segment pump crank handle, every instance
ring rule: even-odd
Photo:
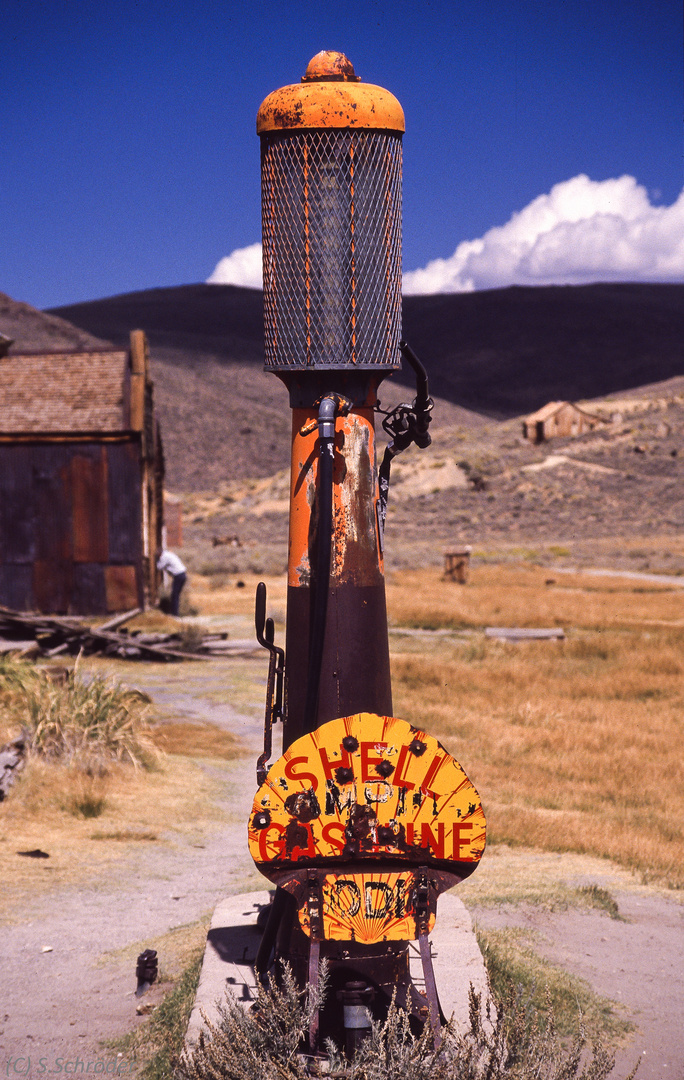
[[[260,786],[265,781],[267,773],[266,764],[271,756],[272,744],[272,726],[275,719],[282,719],[282,692],[284,665],[284,651],[274,645],[274,621],[270,618],[266,620],[266,583],[260,582],[257,586],[255,602],[255,629],[258,642],[269,651],[269,669],[268,673],[264,722],[264,749],[257,761],[257,782]]]
[[[270,647],[264,636],[264,632],[266,616],[266,586],[264,582],[259,582],[257,586],[255,600],[255,626],[257,641],[265,648],[269,649]]]
[[[257,642],[270,652],[271,658],[275,657],[276,663],[276,674],[280,676],[281,683],[284,669],[284,650],[274,645],[274,624],[272,619],[266,619],[266,586],[264,582],[258,582],[255,600],[255,627]]]

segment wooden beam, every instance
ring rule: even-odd
[[[565,635],[563,628],[513,628],[487,627],[485,630],[485,637],[507,640],[564,639]]]
[[[145,391],[148,378],[148,349],[147,342],[144,332],[140,330],[133,330],[130,335],[131,376],[130,381],[130,426],[134,431],[144,432],[145,422]]]

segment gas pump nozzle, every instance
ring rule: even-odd
[[[416,395],[412,404],[402,403],[383,419],[383,428],[392,438],[386,449],[378,474],[379,489],[378,512],[378,520],[381,544],[384,544],[384,531],[387,508],[391,463],[395,457],[414,442],[421,449],[431,445],[431,437],[428,430],[432,417],[433,401],[429,394],[428,377],[424,366],[410,347],[405,341],[401,341],[399,347],[402,355],[412,368],[416,376]]]
[[[431,444],[431,437],[428,432],[434,402],[429,394],[428,377],[425,368],[407,342],[402,340],[399,346],[402,355],[412,367],[416,376],[416,396],[413,402],[412,409],[414,420],[412,431],[413,440],[419,448],[424,448]]]

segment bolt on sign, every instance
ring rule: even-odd
[[[295,741],[272,767],[256,795],[249,825],[249,849],[261,873],[293,894],[298,902],[300,923],[305,932],[324,939],[351,940],[367,943],[382,940],[408,940],[433,927],[438,894],[472,874],[484,850],[486,823],[479,796],[460,765],[435,738],[397,718],[361,713],[329,722]]]

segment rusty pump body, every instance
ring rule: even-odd
[[[275,646],[262,585],[257,592],[257,636],[271,654],[267,696],[265,745],[256,770],[259,785],[249,826],[249,847],[259,869],[278,887],[256,964],[263,977],[276,961],[288,961],[301,988],[317,983],[320,959],[327,959],[332,989],[309,1039],[313,1050],[323,1035],[353,1048],[369,1014],[382,1017],[394,995],[418,1028],[428,1021],[438,1042],[441,1017],[426,935],[434,924],[437,894],[471,874],[484,849],[485,824],[479,797],[458,763],[426,732],[393,717],[383,559],[383,535],[391,459],[412,442],[427,446],[431,406],[424,369],[401,336],[401,175],[404,116],[398,101],[387,90],[361,82],[347,57],[326,51],[312,59],[301,82],[274,92],[262,104],[256,121],[261,144],[266,369],[274,372],[287,386],[293,413],[286,653]],[[385,415],[383,425],[392,438],[379,471],[376,465],[374,416],[380,382],[400,366],[402,354],[417,373],[416,401]],[[418,940],[425,988],[416,987],[409,968],[409,941]],[[271,725],[283,719],[283,756],[269,768]]]

